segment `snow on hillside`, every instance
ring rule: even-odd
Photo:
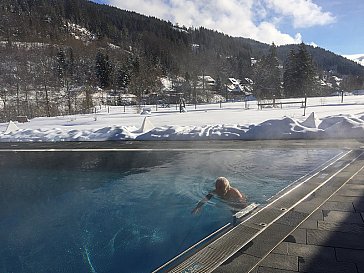
[[[142,115],[132,106],[126,107],[118,106],[101,109],[97,114],[93,114],[45,118],[35,118],[26,123],[0,123],[0,142],[75,141],[139,140],[221,140],[292,139],[321,139],[332,138],[336,139],[351,138],[364,139],[364,96],[346,96],[343,104],[340,97],[336,97],[308,98],[307,116],[303,116],[304,109],[296,105],[286,105],[282,108],[265,108],[258,110],[256,101],[230,103],[217,104],[198,105],[196,109],[194,105],[187,105],[187,112],[180,113],[177,105],[171,105],[171,108],[156,108],[156,106],[150,106],[151,113],[147,115]]]
[[[46,43],[32,42],[19,42],[13,41],[11,42],[12,46],[16,46],[16,47],[25,49],[27,50],[37,48],[45,48],[51,46],[51,45]],[[5,48],[9,43],[8,41],[0,41],[0,47]]]
[[[358,63],[363,66],[364,66],[364,54],[354,54],[350,55],[344,55],[345,58],[352,60]]]
[[[95,35],[87,29],[76,24],[72,23],[67,23],[66,22],[65,27],[67,27],[72,37],[73,36],[76,40],[80,40],[86,42],[96,40],[96,35]]]

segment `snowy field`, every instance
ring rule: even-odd
[[[232,139],[250,140],[261,139],[313,139],[336,138],[364,138],[364,96],[345,96],[343,104],[340,97],[307,98],[306,116],[303,116],[304,110],[299,104],[295,104],[259,109],[256,101],[242,102],[236,102],[217,104],[197,105],[196,110],[194,105],[186,105],[187,112],[181,114],[175,104],[168,108],[152,106],[145,106],[151,109],[150,113],[140,115],[136,107],[129,106],[97,107],[97,113],[93,114],[44,118],[35,118],[25,123],[12,122],[0,124],[0,142],[77,141],[137,140],[206,140],[219,139],[223,140]],[[293,99],[293,101],[301,101],[301,99]],[[291,100],[283,100],[287,102]]]

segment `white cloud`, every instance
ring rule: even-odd
[[[320,7],[315,4],[310,0],[135,0],[131,1],[119,0],[109,0],[109,4],[124,9],[138,12],[147,15],[153,16],[189,27],[192,26],[196,27],[203,26],[207,28],[217,30],[230,35],[251,38],[262,42],[269,43],[273,42],[278,45],[294,43],[300,43],[302,40],[301,34],[297,33],[293,36],[287,33],[284,33],[279,30],[279,25],[283,18],[292,18],[295,27],[306,27],[331,23],[334,19],[332,15],[326,12],[322,12]]]
[[[312,0],[265,0],[267,6],[274,10],[276,12],[285,16],[293,17],[293,23],[294,27],[298,28],[302,28],[315,26],[320,25],[326,25],[335,22],[335,17],[329,12],[323,12],[321,7],[312,2]]]
[[[300,43],[302,42],[302,38],[300,33],[297,33],[294,38],[288,34],[282,33],[272,24],[267,22],[261,22],[257,27],[254,34],[255,39],[259,41],[263,41],[267,43],[272,43],[273,41],[276,45],[289,44],[293,44]]]

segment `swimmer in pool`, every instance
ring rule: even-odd
[[[247,206],[246,201],[246,197],[242,194],[241,194],[239,190],[233,187],[231,187],[229,182],[227,178],[223,177],[218,177],[216,180],[215,185],[215,189],[207,194],[196,206],[192,211],[193,214],[196,214],[200,212],[203,205],[207,202],[215,195],[216,195],[227,202],[232,208],[234,210],[240,210],[246,207]]]

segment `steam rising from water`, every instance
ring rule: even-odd
[[[44,272],[51,267],[51,272],[59,272],[67,265],[68,272],[117,273],[122,268],[127,272],[149,272],[205,236],[232,220],[229,208],[217,198],[213,198],[204,207],[199,215],[191,215],[191,209],[213,188],[216,177],[221,176],[227,177],[232,185],[246,194],[249,202],[264,203],[267,199],[292,182],[325,161],[337,154],[338,150],[290,149],[247,149],[235,151],[164,152],[157,155],[150,153],[141,153],[132,157],[127,152],[117,157],[91,154],[89,165],[86,158],[82,158],[82,169],[66,165],[66,169],[52,169],[32,168],[28,165],[19,164],[17,170],[2,168],[0,209],[3,216],[0,222],[0,234],[10,234],[5,238],[0,236],[0,268],[4,268],[8,271],[21,272]],[[67,160],[74,165],[79,156],[71,154]],[[127,163],[131,157],[134,161],[128,165],[128,170],[116,163]],[[104,166],[96,166],[103,161]]]

